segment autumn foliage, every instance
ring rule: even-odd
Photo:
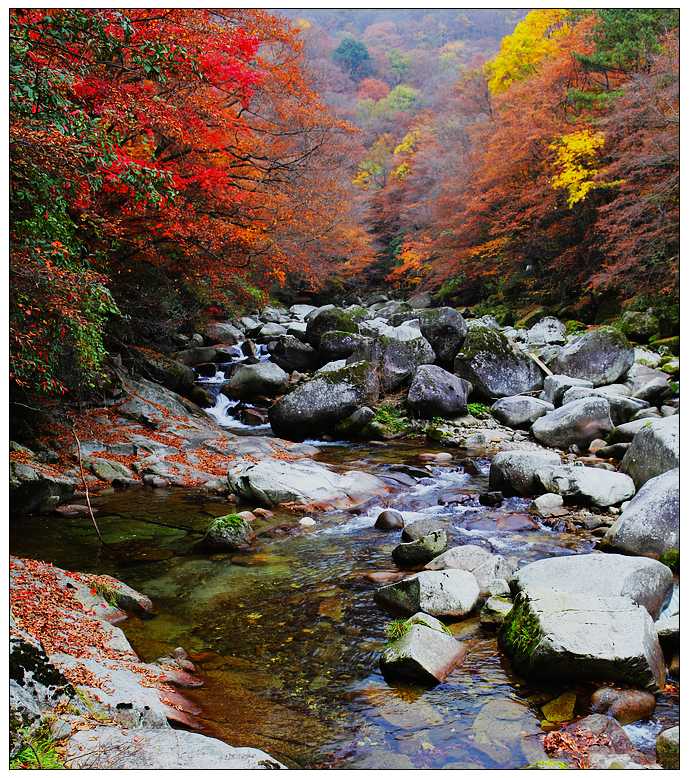
[[[149,335],[152,320],[177,328],[184,320],[184,309],[246,301],[256,302],[291,272],[312,284],[353,252],[364,256],[368,250],[366,233],[352,218],[349,177],[344,175],[353,128],[333,118],[304,78],[297,29],[261,10],[107,9],[17,10],[11,11],[11,155],[12,248],[11,371],[15,386],[55,393],[96,382],[109,332]]]
[[[437,290],[447,299],[466,304],[489,301],[520,306],[545,303],[584,317],[625,304],[642,294],[657,299],[676,299],[678,279],[678,40],[676,18],[666,11],[614,11],[578,13],[549,9],[529,12],[483,67],[465,68],[441,109],[418,114],[405,132],[415,132],[418,141],[404,159],[404,177],[388,176],[385,188],[377,190],[371,204],[373,224],[395,224],[395,250],[387,279],[408,288],[418,285]]]

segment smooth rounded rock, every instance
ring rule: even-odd
[[[378,516],[374,525],[376,529],[387,531],[403,528],[405,524],[403,515],[398,511],[392,509],[388,509],[382,511]]]

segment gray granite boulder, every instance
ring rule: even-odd
[[[527,450],[499,452],[492,460],[489,473],[489,485],[491,490],[498,490],[506,494],[516,494],[522,496],[528,496],[542,492],[541,486],[536,476],[538,470],[550,467],[558,467],[561,463],[561,459],[557,453],[543,449],[534,451]]]
[[[585,595],[592,599],[601,596],[626,597],[637,604],[645,607],[653,618],[657,617],[663,603],[672,586],[672,572],[667,566],[657,561],[641,557],[631,557],[615,554],[589,553],[548,558],[533,562],[519,569],[510,580],[510,586],[514,592],[524,591],[528,594],[544,590]]]
[[[108,725],[100,725],[78,731],[68,741],[65,753],[65,764],[68,769],[123,770],[137,769],[144,770],[207,770],[286,769],[285,766],[266,753],[257,749],[244,747],[238,748],[202,734],[168,728],[140,729],[130,732]]]
[[[540,369],[532,359],[513,345],[501,331],[492,328],[479,326],[469,330],[463,345],[454,362],[454,373],[470,382],[476,395],[484,399],[495,399],[534,391],[543,385],[543,376]]]
[[[437,617],[463,617],[472,611],[478,602],[480,592],[478,584],[473,574],[463,570],[443,570],[441,571],[423,571],[401,581],[379,588],[374,595],[376,602],[392,609],[408,613],[424,612]]]
[[[647,610],[623,596],[581,594],[544,589],[523,591],[515,597],[514,606],[506,618],[500,632],[501,645],[511,658],[517,671],[529,677],[558,680],[601,679],[630,684],[655,691],[663,688],[665,681],[665,663],[652,620]]]
[[[640,431],[635,434],[630,447],[623,458],[621,466],[622,471],[631,476],[638,488],[654,477],[679,466],[679,416],[675,415],[658,420],[649,420],[645,423]]]
[[[574,445],[585,451],[592,440],[605,437],[613,428],[608,399],[601,397],[589,397],[568,403],[550,412],[536,420],[531,429],[532,433],[537,440],[543,444],[565,450]]]
[[[634,349],[622,333],[611,327],[599,327],[576,337],[563,348],[550,366],[554,373],[590,380],[596,386],[611,384],[624,376],[634,363]]]
[[[576,387],[593,388],[593,383],[588,380],[565,375],[553,374],[545,377],[543,391],[540,398],[557,406],[561,404],[565,392],[572,387]]]
[[[679,469],[675,468],[648,480],[641,488],[606,534],[605,541],[610,547],[627,553],[645,556],[660,557],[669,551],[679,551]]]
[[[427,570],[437,570],[454,569],[465,570],[473,574],[479,586],[482,596],[489,594],[492,586],[496,579],[507,579],[515,572],[516,565],[499,554],[494,554],[477,545],[464,545],[451,548],[437,556],[425,565]]]
[[[536,477],[546,492],[557,494],[571,502],[603,508],[619,504],[632,498],[636,492],[633,480],[622,473],[591,467],[572,465],[563,465],[555,468],[547,468],[537,471]]]
[[[407,631],[399,638],[387,644],[381,655],[380,663],[381,671],[386,678],[397,678],[434,684],[443,681],[451,671],[463,658],[466,647],[445,631],[443,624],[433,617],[424,613],[417,613],[406,621]]]
[[[332,432],[334,425],[350,416],[357,408],[375,403],[379,394],[379,383],[377,374],[372,365],[366,362],[358,362],[330,372],[318,374],[309,380],[297,386],[273,405],[269,412],[269,420],[276,435],[290,439],[299,440],[309,437]]]
[[[472,386],[465,380],[460,378],[436,365],[421,365],[416,371],[412,380],[407,397],[407,404],[414,413],[425,418],[432,418],[436,416],[456,416],[466,414],[468,396]]]
[[[524,395],[517,395],[500,399],[494,403],[491,409],[493,416],[502,423],[513,428],[528,427],[539,418],[554,409],[553,404],[535,397]]]
[[[230,379],[223,386],[223,393],[233,398],[245,400],[253,399],[259,396],[267,396],[272,397],[285,391],[289,383],[289,375],[280,367],[272,362],[262,362],[254,365],[239,365],[233,372]]]
[[[620,384],[609,387],[602,387],[589,389],[582,387],[572,387],[565,392],[562,399],[562,405],[587,397],[604,397],[609,401],[611,419],[614,425],[623,424],[633,418],[635,414],[649,407],[648,402],[627,396],[628,389]]]
[[[401,568],[414,568],[425,564],[444,552],[448,546],[447,533],[443,530],[439,530],[412,541],[402,543],[395,547],[392,552],[393,561]]]
[[[325,466],[310,459],[291,461],[263,459],[256,463],[244,461],[231,463],[228,473],[228,483],[231,491],[244,499],[268,507],[282,503],[314,504],[331,507],[351,507],[361,503],[374,496],[383,496],[390,491],[382,480],[370,474],[357,471],[336,473]]]
[[[449,369],[452,368],[454,358],[465,340],[467,332],[467,325],[460,313],[453,308],[445,307],[430,309],[416,310],[391,317],[391,324],[397,325],[410,320],[417,320],[419,328],[422,334],[429,342],[435,353],[438,364]]]

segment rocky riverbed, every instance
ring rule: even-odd
[[[19,666],[28,651],[61,677],[58,697],[43,694],[38,681],[17,670],[17,702],[38,688],[39,700],[16,727],[15,756],[53,714],[62,727],[49,735],[76,767],[85,753],[122,754],[130,766],[170,767],[166,737],[191,761],[202,750],[210,766],[240,766],[518,767],[550,761],[596,767],[672,764],[675,733],[663,734],[656,754],[655,737],[678,723],[678,362],[665,345],[633,344],[615,327],[599,327],[568,334],[564,323],[546,316],[527,328],[502,328],[488,317],[472,320],[419,296],[410,302],[375,299],[348,308],[300,306],[214,324],[171,356],[144,351],[124,361],[106,404],[61,420],[39,441],[11,447],[12,533],[15,633]],[[89,674],[101,659],[42,634],[24,604],[57,626],[87,612],[90,634],[107,634],[122,654],[102,660],[148,682],[124,685],[128,699],[110,699]],[[130,585],[130,617],[115,628],[118,580]],[[67,606],[34,594],[46,587],[70,591]],[[87,487],[105,544],[99,544],[83,497]],[[131,713],[149,695],[156,723]],[[95,694],[100,719],[74,702]],[[125,755],[133,740],[139,745],[137,757]]]

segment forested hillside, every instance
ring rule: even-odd
[[[506,306],[550,305],[572,318],[606,319],[627,305],[676,303],[678,260],[678,16],[674,10],[606,10],[595,12],[539,10],[524,13],[496,11],[480,25],[460,12],[384,20],[381,12],[355,23],[356,14],[322,12],[314,17],[323,29],[307,28],[307,60],[319,74],[326,72],[326,51],[344,74],[342,84],[326,93],[329,103],[362,129],[363,154],[354,183],[366,194],[366,222],[375,240],[379,258],[369,270],[369,279],[438,290],[442,299],[460,304],[480,304],[506,321]]]

